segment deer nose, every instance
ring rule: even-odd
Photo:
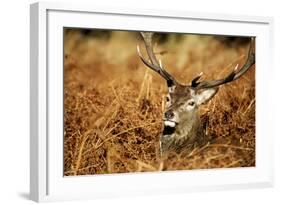
[[[165,111],[165,115],[164,113],[166,119],[172,119],[174,117],[174,113],[170,110],[166,112]]]

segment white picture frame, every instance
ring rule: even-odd
[[[270,85],[272,63],[273,35],[273,19],[268,17],[226,15],[222,14],[148,10],[113,8],[97,8],[93,5],[86,5],[62,3],[44,3],[31,4],[30,23],[30,57],[31,70],[30,75],[31,79],[30,88],[30,116],[31,122],[30,133],[30,198],[38,202],[45,201],[83,199],[92,199],[102,197],[127,196],[133,195],[175,193],[195,191],[217,190],[273,186],[273,134],[270,128],[271,115],[264,108],[270,105],[268,87],[261,85],[265,83]],[[256,166],[251,168],[196,170],[154,173],[142,173],[67,177],[63,176],[63,83],[63,27],[102,28],[124,30],[147,30],[188,33],[247,36],[256,36],[256,96],[257,100],[256,109]]]

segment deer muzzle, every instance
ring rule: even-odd
[[[178,117],[175,114],[172,109],[168,110],[164,113],[164,119],[163,117],[164,125],[167,126],[172,127],[176,127],[176,126],[178,123],[176,119]]]

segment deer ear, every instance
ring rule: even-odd
[[[210,88],[198,91],[197,91],[195,99],[196,99],[196,104],[199,105],[206,103],[213,97],[214,97],[218,90],[218,87],[214,88]]]

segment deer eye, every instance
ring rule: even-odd
[[[169,102],[170,100],[170,99],[167,95],[166,97],[166,102]]]
[[[191,102],[188,102],[189,107],[190,106],[194,106],[195,102],[193,101],[189,101]]]

